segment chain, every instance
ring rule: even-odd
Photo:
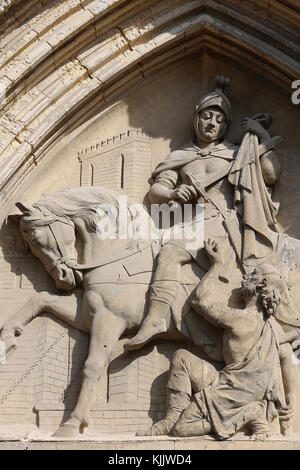
[[[54,347],[63,337],[67,335],[67,332],[64,331],[56,338],[52,344],[48,346],[48,347],[42,354],[25,372],[22,376],[17,379],[9,389],[9,390],[4,393],[0,400],[0,404],[4,404],[4,403],[10,396],[14,391],[31,373],[39,364],[49,353]]]

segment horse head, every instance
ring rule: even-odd
[[[27,204],[17,203],[16,206],[21,210],[22,214],[19,225],[22,237],[32,252],[43,264],[46,270],[54,280],[58,289],[70,290],[76,287],[77,281],[80,281],[80,273],[72,269],[72,263],[76,263],[77,255],[75,247],[76,237],[74,223],[67,217],[59,217],[52,214],[45,214],[39,208]]]

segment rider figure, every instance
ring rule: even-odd
[[[164,162],[160,163],[153,173],[154,182],[148,194],[151,203],[156,204],[178,202],[183,206],[187,204],[204,204],[204,239],[212,238],[224,240],[223,249],[231,250],[233,254],[232,259],[244,270],[246,252],[249,259],[263,258],[273,242],[268,228],[275,223],[276,209],[273,205],[267,188],[275,184],[279,177],[280,170],[276,155],[272,150],[277,142],[276,138],[272,138],[258,119],[245,118],[242,124],[248,138],[246,153],[244,148],[236,146],[225,140],[231,121],[231,105],[223,90],[230,80],[220,75],[217,79],[217,88],[212,92],[202,97],[196,107],[193,120],[197,143],[190,142],[181,150],[171,152]],[[209,265],[204,249],[189,249],[185,240],[170,239],[162,248],[159,255],[154,280],[151,287],[149,311],[138,333],[124,347],[129,350],[140,348],[155,335],[166,331],[166,317],[178,291],[182,265],[195,260],[206,272]],[[243,196],[244,188],[240,186],[240,181],[247,181],[248,169],[253,173],[250,178],[256,178],[258,190],[254,187],[251,195]],[[255,227],[257,215],[252,209],[253,204],[252,195],[256,198],[261,197],[260,204],[267,200],[269,205],[259,216],[260,225]],[[259,164],[246,154],[250,145],[252,150],[256,151]],[[245,224],[247,224],[247,251],[243,245],[245,233]],[[236,205],[238,199],[244,199],[247,203],[243,212],[243,204]]]

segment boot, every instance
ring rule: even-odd
[[[190,396],[186,393],[178,391],[172,389],[168,389],[167,410],[166,417],[143,431],[139,431],[135,434],[138,436],[153,436],[166,435],[170,434],[174,426],[177,422],[182,412],[190,403]]]
[[[149,312],[137,334],[127,342],[124,346],[124,350],[132,350],[139,349],[147,343],[154,336],[167,331],[166,318],[170,308],[168,304],[158,301],[152,300]]]

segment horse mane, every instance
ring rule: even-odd
[[[96,231],[99,218],[99,208],[112,208],[118,215],[119,199],[120,193],[106,188],[98,187],[78,187],[62,190],[48,196],[33,204],[33,206],[39,212],[41,212],[41,217],[36,214],[23,217],[23,221],[26,225],[35,226],[47,225],[52,220],[66,218],[72,219],[79,218],[83,220],[90,231]]]

